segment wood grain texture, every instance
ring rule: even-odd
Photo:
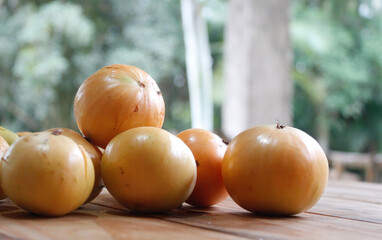
[[[18,208],[9,200],[0,201],[0,239],[158,239],[382,239],[382,205],[381,201],[382,185],[375,184],[331,182],[328,187],[322,199],[309,211],[292,217],[274,218],[254,215],[238,207],[232,200],[228,199],[214,207],[208,208],[195,208],[185,204],[180,208],[163,214],[141,215],[132,213],[117,202],[106,190],[91,203],[85,205],[76,211],[66,216],[58,218],[44,218],[32,215]]]
[[[0,239],[39,239],[43,240],[48,239],[91,239],[93,240],[104,239],[194,239],[198,238],[205,239],[236,239],[236,236],[206,230],[162,220],[162,219],[145,215],[138,215],[125,211],[118,210],[112,207],[104,207],[94,204],[87,204],[76,211],[63,217],[55,218],[45,218],[36,216],[19,209],[13,203],[9,202],[2,203],[0,222]],[[102,195],[108,195],[108,192]]]

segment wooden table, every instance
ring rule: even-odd
[[[259,217],[247,212],[228,199],[215,207],[204,209],[193,208],[186,204],[181,208],[165,214],[155,215],[135,215],[128,211],[114,200],[106,190],[94,201],[85,205],[78,210],[66,216],[58,218],[43,218],[32,215],[18,208],[8,200],[0,201],[0,239],[92,239],[232,239],[358,239],[377,239],[382,240],[382,185],[366,183],[330,182],[322,199],[310,211],[292,217],[282,218]]]

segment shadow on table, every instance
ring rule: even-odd
[[[98,216],[86,213],[80,212],[75,211],[63,216],[57,217],[50,217],[37,215],[26,211],[20,210],[18,211],[14,211],[1,214],[3,217],[11,219],[25,220],[38,219],[42,220],[49,219],[68,219],[75,218],[79,217],[83,219],[88,218],[86,219],[93,218],[97,218]],[[19,208],[17,208],[12,209],[15,210]]]

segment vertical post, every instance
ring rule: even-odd
[[[190,100],[192,128],[203,128],[209,130],[213,130],[213,112],[212,89],[212,69],[211,56],[209,44],[207,25],[202,15],[202,7],[199,1],[193,0],[181,0],[181,6],[182,18],[186,55],[187,76]]]

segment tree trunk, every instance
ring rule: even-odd
[[[225,84],[225,97],[222,111],[223,131],[228,138],[232,138],[245,129],[258,125],[273,124],[278,121],[285,125],[292,125],[292,103],[293,85],[290,74],[291,53],[289,34],[289,0],[280,1],[276,0],[263,1],[257,0],[230,0],[229,5],[229,13],[225,38],[224,74]]]

